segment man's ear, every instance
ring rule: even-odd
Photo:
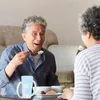
[[[26,39],[26,33],[22,33],[22,37],[25,42]]]

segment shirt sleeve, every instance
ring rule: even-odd
[[[77,56],[75,60],[74,76],[75,80],[75,85],[74,94],[72,100],[92,100],[92,95],[90,85],[89,71],[88,67],[89,69],[89,64],[88,59],[84,56],[80,56],[82,55],[78,56]]]
[[[90,82],[88,77],[85,75],[80,71],[76,71],[74,72],[75,74],[75,84],[74,95],[72,100],[92,100],[91,91],[90,87],[90,83],[88,82]]]
[[[5,72],[5,69],[9,62],[8,53],[6,50],[2,53],[0,60],[0,88],[3,88],[9,81],[9,80]]]

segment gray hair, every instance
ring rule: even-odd
[[[47,22],[46,21],[43,17],[39,16],[30,16],[26,19],[24,19],[22,26],[22,32],[26,33],[27,32],[27,28],[28,28],[33,24],[40,24],[44,26],[46,29],[47,25]]]
[[[98,6],[94,5],[94,6],[88,8],[80,14],[79,19],[79,26],[81,33],[85,35],[86,34],[88,33],[86,32],[90,32],[94,39],[96,40],[100,40],[100,6]]]

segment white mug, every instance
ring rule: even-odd
[[[33,80],[33,76],[21,76],[21,82],[19,82],[17,86],[17,90],[16,91],[19,98],[30,98],[34,95],[35,95],[36,86],[36,82]],[[33,85],[34,83],[34,90],[32,94]],[[23,95],[20,95],[20,91],[21,93]],[[19,87],[22,86],[22,88]],[[18,90],[22,89],[21,90],[21,91]]]

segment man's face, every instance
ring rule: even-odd
[[[28,28],[27,33],[22,33],[22,38],[23,36],[24,41],[26,41],[28,48],[32,51],[30,52],[34,52],[32,53],[39,51],[41,48],[44,42],[45,38],[45,27],[43,25],[39,24],[33,24]]]

